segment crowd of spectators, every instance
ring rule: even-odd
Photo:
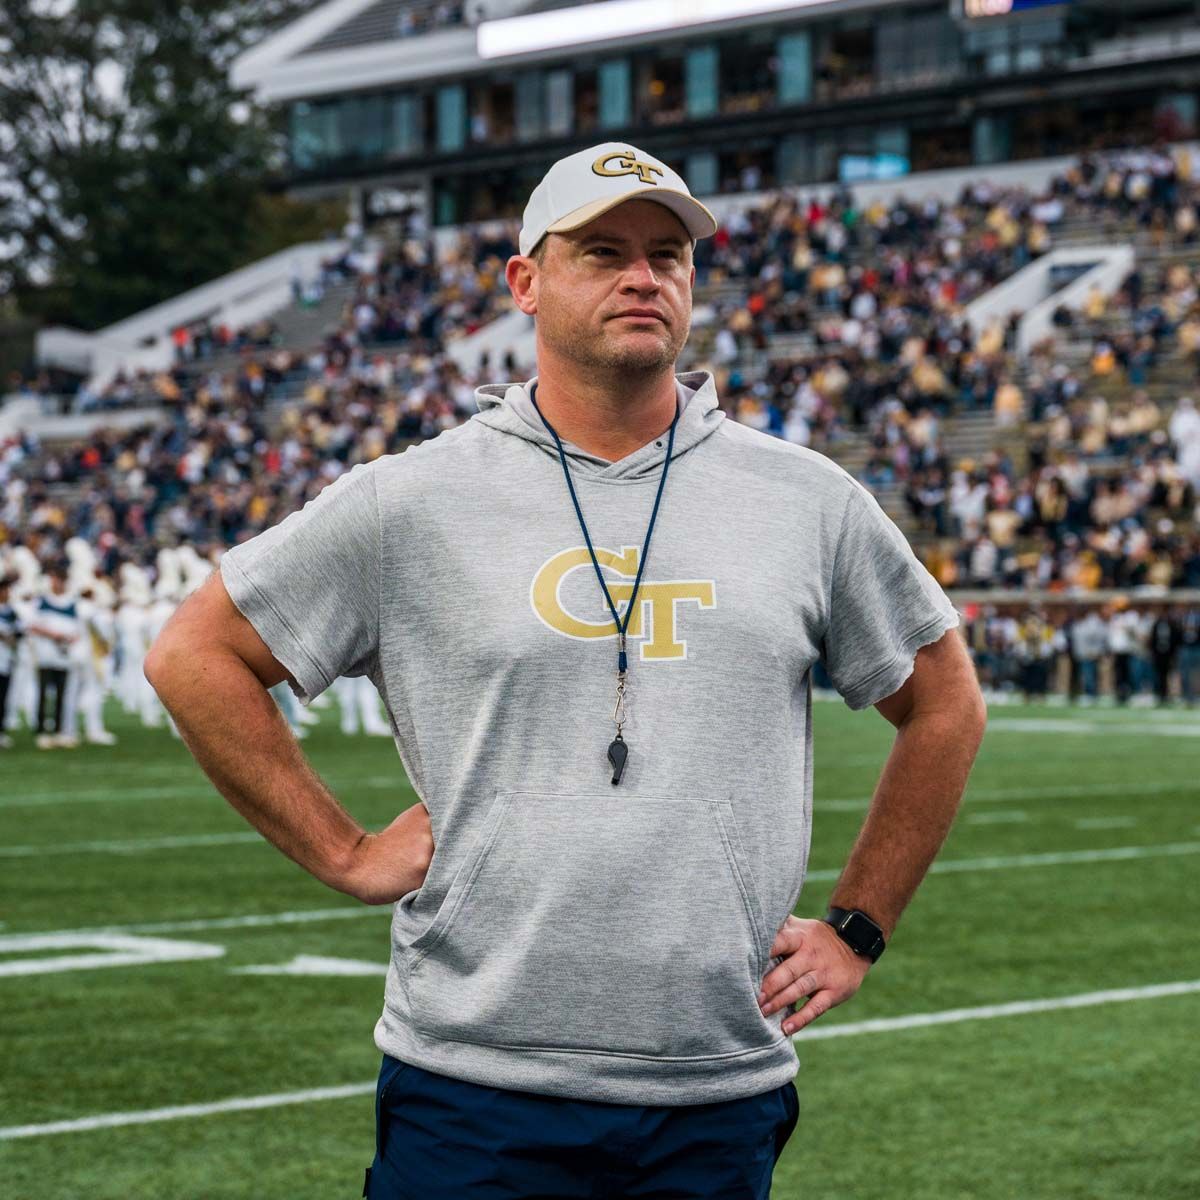
[[[994,449],[977,462],[952,462],[938,449],[935,417],[924,422],[925,443],[933,446],[932,459],[908,473],[903,498],[920,529],[939,540],[922,551],[927,565],[945,587],[1087,589],[1116,587],[1200,587],[1200,417],[1191,398],[1183,397],[1169,415],[1137,393],[1116,413],[1103,401],[1080,402],[1067,412],[1050,405],[1047,421],[1029,429],[1027,472],[1017,472],[1009,455]]]
[[[1125,595],[1102,605],[1085,607],[966,604],[963,614],[964,634],[982,684],[994,692],[1037,702],[1052,697],[1087,704],[1110,702],[1117,705],[1186,703],[1190,707],[1200,702],[1200,608],[1167,602],[1133,603]]]
[[[175,363],[168,369],[117,374],[103,389],[93,394],[84,387],[69,399],[69,411],[84,412],[152,405],[179,406],[194,392],[198,375],[212,388],[218,386],[205,371],[205,359],[223,350],[239,352],[236,364],[221,371],[233,396],[252,404],[265,405],[279,387],[290,387],[343,365],[357,347],[406,350],[434,355],[452,339],[470,334],[511,307],[511,299],[503,279],[504,265],[517,250],[516,229],[504,223],[461,232],[452,246],[438,254],[430,238],[406,238],[378,256],[351,250],[326,262],[310,280],[292,272],[293,304],[300,308],[319,303],[332,283],[351,281],[355,285],[334,320],[334,329],[309,348],[283,345],[278,320],[265,319],[237,329],[203,320],[181,329],[186,336],[175,338]],[[54,397],[61,384],[46,372],[30,381],[14,380],[10,394]]]
[[[1116,233],[1121,223],[1131,223],[1144,232],[1156,249],[1175,244],[1190,245],[1197,237],[1200,194],[1192,151],[1185,147],[1170,148],[1161,143],[1153,146],[1109,151],[1101,155],[1084,155],[1051,182],[1050,193],[1067,204],[1072,212],[1100,226],[1105,233]]]
[[[1108,204],[1136,213],[1140,186],[1107,194],[1104,171],[1078,167],[1040,196],[975,182],[953,204],[934,200],[856,205],[848,192],[810,201],[786,193],[728,219],[696,248],[697,286],[714,289],[714,322],[693,332],[730,418],[832,454],[852,433],[866,438],[868,452],[859,473],[868,486],[897,493],[920,532],[919,554],[946,587],[1071,589],[1200,586],[1200,542],[1195,519],[1200,491],[1200,416],[1189,398],[1165,413],[1139,388],[1114,403],[1090,392],[1090,377],[1045,357],[1020,381],[1013,371],[1012,321],[972,333],[963,306],[1051,247],[1051,230],[1074,205]],[[511,360],[463,373],[442,350],[450,339],[472,332],[511,306],[502,270],[515,249],[515,226],[496,222],[465,232],[440,256],[429,238],[408,237],[376,260],[328,263],[320,287],[336,277],[353,285],[335,329],[312,348],[245,344],[235,366],[207,371],[199,358],[138,380],[116,379],[99,401],[120,404],[151,396],[168,414],[165,424],[126,432],[104,430],[67,449],[47,450],[23,433],[0,445],[0,537],[19,535],[49,555],[76,532],[97,546],[107,567],[128,558],[148,563],[159,545],[188,540],[202,547],[229,545],[274,524],[348,467],[435,434],[472,416],[477,384],[524,377],[534,365]],[[1027,418],[1027,468],[1018,469],[1003,447],[971,459],[950,459],[941,433],[945,418],[964,409],[994,412],[999,427]],[[1139,279],[1127,280],[1123,296],[1149,317],[1144,336],[1160,337],[1153,311],[1186,311],[1191,280],[1169,275],[1170,295],[1163,297]],[[1180,203],[1181,185],[1151,185],[1154,203]],[[291,403],[268,408],[285,388]],[[301,285],[294,301],[314,301]]]

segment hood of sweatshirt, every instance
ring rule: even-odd
[[[472,418],[500,431],[523,438],[554,459],[558,457],[557,445],[534,405],[531,394],[537,375],[524,382],[488,384],[476,388],[475,397],[479,412]],[[726,417],[719,407],[713,374],[705,369],[676,375],[676,389],[681,411],[676,425],[671,460],[677,459],[710,436]],[[667,451],[668,437],[665,433],[614,463],[584,450],[564,438],[562,443],[572,469],[611,481],[635,482],[659,475]]]

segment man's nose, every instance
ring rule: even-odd
[[[661,283],[653,267],[648,258],[644,257],[628,267],[625,283],[633,282],[641,289],[661,287]]]

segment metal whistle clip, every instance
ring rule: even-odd
[[[624,697],[625,684],[623,680],[620,680],[617,685],[617,701],[614,709],[613,720],[617,724],[619,735],[621,725],[625,723],[627,719]]]

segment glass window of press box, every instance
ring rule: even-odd
[[[606,58],[497,70],[465,78],[365,96],[352,95],[293,104],[291,115],[293,165],[300,172],[417,158],[430,153],[467,154],[472,147],[533,144],[542,140],[620,136],[626,130],[764,113],[779,107],[836,102],[845,98],[938,85],[953,79],[959,68],[962,33],[943,4],[936,7],[740,31],[717,38],[663,43]],[[802,161],[822,159],[822,154],[788,152],[790,176]]]
[[[335,99],[296,102],[290,110],[290,150],[293,169],[301,173],[333,168],[347,168],[376,162],[411,158],[423,152],[428,144],[429,115],[425,96],[416,94],[353,94]]]
[[[874,86],[875,93],[943,86],[959,78],[962,70],[961,33],[946,5],[934,10],[916,10],[908,9],[881,14],[876,24]]]

